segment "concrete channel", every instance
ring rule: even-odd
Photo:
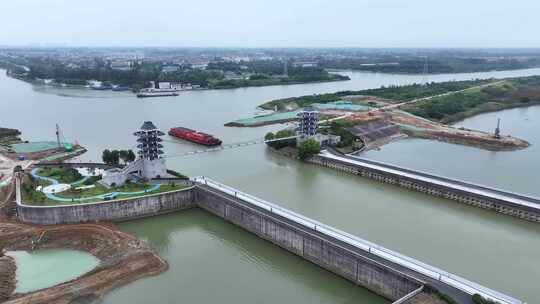
[[[460,304],[472,304],[471,295],[478,294],[503,304],[524,304],[523,302],[503,294],[375,244],[283,208],[204,177],[192,178],[192,187],[182,190],[128,199],[95,203],[54,206],[31,206],[21,202],[20,179],[16,179],[16,197],[17,215],[22,222],[42,225],[104,221],[122,221],[158,215],[190,208],[199,207],[268,241],[288,251],[375,293],[395,303],[406,303],[428,286],[450,296]]]
[[[198,207],[208,211],[265,239],[356,284],[364,287],[394,302],[405,303],[413,297],[420,287],[428,285],[453,298],[460,304],[472,303],[471,296],[476,294],[503,304],[524,304],[524,302],[416,260],[311,219],[204,177],[193,178],[196,183],[196,199]]]
[[[533,197],[463,181],[414,170],[356,157],[340,155],[327,151],[323,152],[309,159],[311,163],[340,171],[390,184],[436,196],[445,198],[469,205],[516,217],[525,220],[533,222],[540,222],[540,198]]]

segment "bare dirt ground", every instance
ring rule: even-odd
[[[362,113],[349,116],[344,119],[357,122],[366,122],[376,119],[380,119],[399,126],[405,134],[411,137],[422,138],[475,147],[492,151],[507,151],[523,149],[529,146],[529,142],[510,136],[503,136],[495,139],[494,134],[475,130],[454,128],[454,127],[435,122],[400,111],[391,110],[389,111],[382,111],[367,113]]]
[[[0,186],[4,183],[8,183],[11,178],[14,168],[19,164],[22,168],[26,168],[35,162],[28,160],[20,161],[9,158],[1,153],[0,154]]]
[[[11,270],[0,273],[0,302],[12,304],[49,303],[99,303],[106,292],[144,277],[160,274],[169,268],[167,263],[162,259],[145,243],[128,234],[121,231],[111,224],[90,224],[43,226],[36,226],[19,223],[4,214],[0,218],[0,252],[11,250],[70,249],[88,252],[100,259],[100,264],[93,270],[73,280],[48,288],[24,294],[13,294],[15,279],[15,265],[7,259],[0,257],[0,269],[6,269]],[[4,206],[3,210],[9,210],[10,206]]]
[[[3,302],[9,299],[10,295],[14,292],[16,285],[16,280],[15,275],[16,267],[15,262],[12,257],[7,256],[3,256],[0,252],[0,282],[3,282],[0,285],[0,302]]]

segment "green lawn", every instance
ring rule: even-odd
[[[67,191],[57,194],[58,197],[65,198],[79,198],[90,197],[115,192],[137,192],[147,190],[155,186],[151,184],[142,184],[138,183],[134,184],[127,184],[121,187],[117,187],[109,189],[97,183],[96,183],[94,188],[82,190],[76,190],[73,188]],[[105,200],[101,198],[98,198],[80,201],[68,201],[68,202],[53,200],[47,197],[42,193],[34,190],[38,184],[29,182],[24,184],[22,194],[24,203],[30,205],[42,206],[47,205],[51,206],[81,203],[93,203],[103,201]],[[152,195],[172,191],[185,189],[189,187],[184,185],[174,185],[162,184],[158,189],[144,194],[137,194],[115,195],[114,200]]]
[[[40,168],[36,173],[40,176],[47,177],[55,179],[61,183],[70,184],[78,181],[83,178],[77,170],[72,168]]]

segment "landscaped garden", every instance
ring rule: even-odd
[[[100,171],[88,170],[89,175],[83,176],[78,170],[71,168],[42,168],[38,169],[33,169],[31,173],[22,185],[22,197],[25,204],[42,206],[49,205],[57,205],[79,203],[88,203],[129,198],[155,194],[183,189],[189,187],[181,183],[162,183],[150,181],[150,182],[140,180],[134,181],[129,181],[125,184],[121,186],[108,188],[100,183],[101,178]]]

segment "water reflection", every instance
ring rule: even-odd
[[[292,254],[241,229],[201,210],[194,209],[160,217],[122,224],[121,228],[148,240],[170,264],[169,271],[157,277],[143,280],[115,291],[105,299],[105,303],[128,303],[136,298],[138,302],[151,302],[157,299],[166,303],[178,301],[193,303],[208,303],[214,301],[225,303],[274,303],[278,302],[291,303],[387,303],[385,300]]]

